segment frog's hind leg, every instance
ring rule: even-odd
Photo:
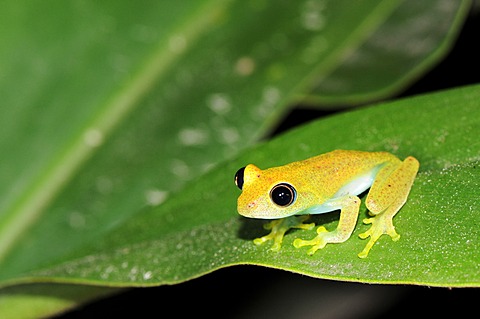
[[[363,239],[370,237],[369,241],[361,253],[357,254],[361,258],[366,258],[370,250],[381,235],[387,234],[395,241],[401,237],[395,230],[392,219],[405,203],[418,170],[419,166],[419,162],[413,157],[408,157],[402,162],[400,161],[387,164],[379,171],[371,188],[367,196],[366,205],[370,213],[373,217],[362,220],[366,224],[371,224],[371,228],[358,236]]]

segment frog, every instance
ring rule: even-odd
[[[312,215],[341,211],[336,229],[328,230],[323,226],[317,227],[315,237],[311,239],[295,238],[292,243],[295,248],[310,246],[306,254],[311,255],[328,244],[342,243],[349,239],[355,229],[360,211],[361,198],[366,194],[365,203],[368,215],[362,222],[371,227],[358,235],[362,239],[369,239],[364,248],[357,256],[365,259],[374,245],[382,235],[389,235],[394,242],[400,238],[393,224],[393,218],[405,204],[420,166],[419,161],[413,156],[406,157],[403,161],[390,152],[382,151],[336,150],[284,165],[262,170],[254,164],[249,164],[237,170],[234,180],[236,185],[241,191],[237,201],[237,211],[243,217],[270,220],[264,224],[264,228],[271,231],[266,235],[253,240],[257,246],[272,240],[271,250],[280,251],[285,234],[292,229],[312,230],[316,224],[308,222]]]

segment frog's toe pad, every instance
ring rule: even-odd
[[[272,236],[270,236],[266,235],[268,236],[258,237],[260,238],[255,238],[253,241],[255,245],[261,245],[267,241],[273,238],[270,237]]]
[[[400,235],[393,229],[392,231],[387,234],[392,238],[393,241],[398,241],[400,239]]]
[[[299,224],[293,227],[293,228],[297,228],[306,230],[310,230],[314,228],[315,227],[315,223],[310,223],[306,224]]]
[[[299,248],[305,246],[310,245],[309,240],[303,240],[299,238],[297,238],[293,241],[293,245],[295,248]]]
[[[305,246],[312,246],[307,252],[308,255],[312,255],[319,249],[321,249],[325,247],[326,243],[322,238],[316,237],[314,239],[310,240],[303,240],[298,238],[294,240],[293,244],[295,248],[299,248]]]
[[[316,231],[318,235],[319,234],[328,232],[324,226],[319,226],[321,227],[318,227]]]
[[[276,252],[280,251],[281,247],[281,243],[277,242],[273,242],[275,243],[270,247],[270,250]]]
[[[366,224],[371,224],[374,220],[373,216],[372,218],[367,218],[363,219],[363,223]]]
[[[365,239],[369,237],[370,236],[370,232],[368,229],[367,231],[358,235],[361,239]]]
[[[363,259],[367,257],[369,252],[369,248],[368,250],[365,249],[357,255],[358,257]]]
[[[318,235],[314,238],[310,240],[303,240],[298,238],[294,240],[293,244],[295,248],[299,248],[305,246],[312,246],[307,252],[308,255],[312,255],[319,249],[321,249],[325,247],[328,241],[325,240],[325,233],[329,232],[325,229],[326,228],[322,226],[317,228],[317,231],[316,231]]]

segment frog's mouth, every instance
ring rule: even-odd
[[[272,212],[272,209],[267,207],[261,207],[255,200],[246,204],[239,204],[237,209],[239,214],[243,216],[248,218],[271,219],[278,219],[288,217],[294,214],[287,213],[287,211],[283,210]]]

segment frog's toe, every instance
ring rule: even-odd
[[[358,235],[361,239],[365,239],[369,237],[370,235],[371,237],[371,229],[370,229],[365,232]]]
[[[318,235],[319,234],[328,232],[324,226],[319,226],[321,227],[318,227],[316,231]]]
[[[271,239],[271,236],[267,236],[269,235],[258,238],[255,238],[253,241],[255,245],[260,245]]]
[[[366,250],[368,249],[365,249],[357,255],[358,257],[363,259],[367,257],[370,249]]]
[[[388,235],[392,238],[393,241],[398,241],[400,239],[400,235],[396,232],[394,228],[388,231]]]
[[[270,249],[270,250],[275,251],[279,251],[282,245],[283,237],[284,236],[278,236],[280,235],[270,233],[270,234],[267,235],[262,237],[256,238],[252,241],[256,245],[261,245],[266,242],[270,240],[273,240],[273,243]]]
[[[357,255],[361,258],[367,257],[369,252],[373,246],[383,234],[387,234],[391,237],[393,241],[397,241],[401,236],[395,231],[395,227],[393,225],[392,219],[382,215],[379,215],[374,218],[368,218],[364,220],[364,224],[371,224],[371,226],[368,230],[363,233],[359,234],[360,239],[365,239],[370,237],[370,239],[365,247],[362,252]]]
[[[278,250],[282,244],[282,238],[278,238],[275,233],[271,233],[269,234],[262,237],[256,238],[253,241],[253,243],[258,246],[259,246],[266,242],[270,240],[273,240],[273,245],[278,246]]]
[[[305,246],[312,246],[307,252],[307,254],[312,255],[319,249],[325,248],[326,244],[326,243],[323,239],[319,237],[316,237],[311,240],[303,240],[298,238],[294,240],[293,244],[295,248],[299,248]]]
[[[270,222],[264,224],[263,227],[266,230],[272,230],[275,226],[279,224],[279,220],[274,220]]]
[[[310,230],[314,228],[315,227],[315,223],[310,223],[306,224],[299,224],[294,227],[295,228],[303,229],[306,230]]]
[[[316,231],[318,235],[314,238],[310,240],[306,240],[300,239],[298,238],[294,240],[293,244],[295,248],[299,248],[305,246],[312,246],[307,252],[308,255],[312,255],[319,249],[321,249],[325,247],[328,241],[326,240],[325,239],[325,234],[329,232],[323,226],[319,226]]]
[[[363,250],[358,255],[359,258],[365,258],[367,257],[369,252],[373,246],[380,236],[379,235],[371,234],[367,234],[365,238],[369,236],[371,236],[370,240],[368,242]],[[363,235],[366,233],[362,234]]]
[[[296,248],[298,248],[309,245],[310,240],[303,240],[299,238],[296,238],[293,242],[293,246]]]
[[[394,240],[398,240],[400,236],[398,234],[395,230],[392,220],[381,215],[374,218],[369,218],[362,220],[366,224],[371,224],[371,228],[363,233],[359,234],[359,237],[363,239],[370,237],[377,239],[383,234],[387,234]]]
[[[270,248],[271,251],[277,252],[279,251],[281,247],[281,243],[279,242],[274,242],[274,243]]]
[[[270,233],[262,237],[257,238],[253,240],[255,245],[260,245],[268,241],[272,240],[273,242],[272,246],[269,250],[279,251],[282,245],[283,239],[286,232],[293,228],[306,229],[312,229],[315,225],[314,223],[310,223],[306,224],[304,222],[310,217],[306,215],[304,216],[292,216],[287,218],[275,220],[264,224],[264,228],[271,231]],[[319,229],[317,232],[321,231]],[[322,226],[322,228],[326,231]]]
[[[313,255],[317,250],[322,249],[326,246],[326,242],[321,242],[321,243],[314,245],[307,251],[308,256],[309,255]]]
[[[363,219],[363,223],[365,224],[369,224],[373,223],[374,219],[373,217],[371,218],[367,218]]]

